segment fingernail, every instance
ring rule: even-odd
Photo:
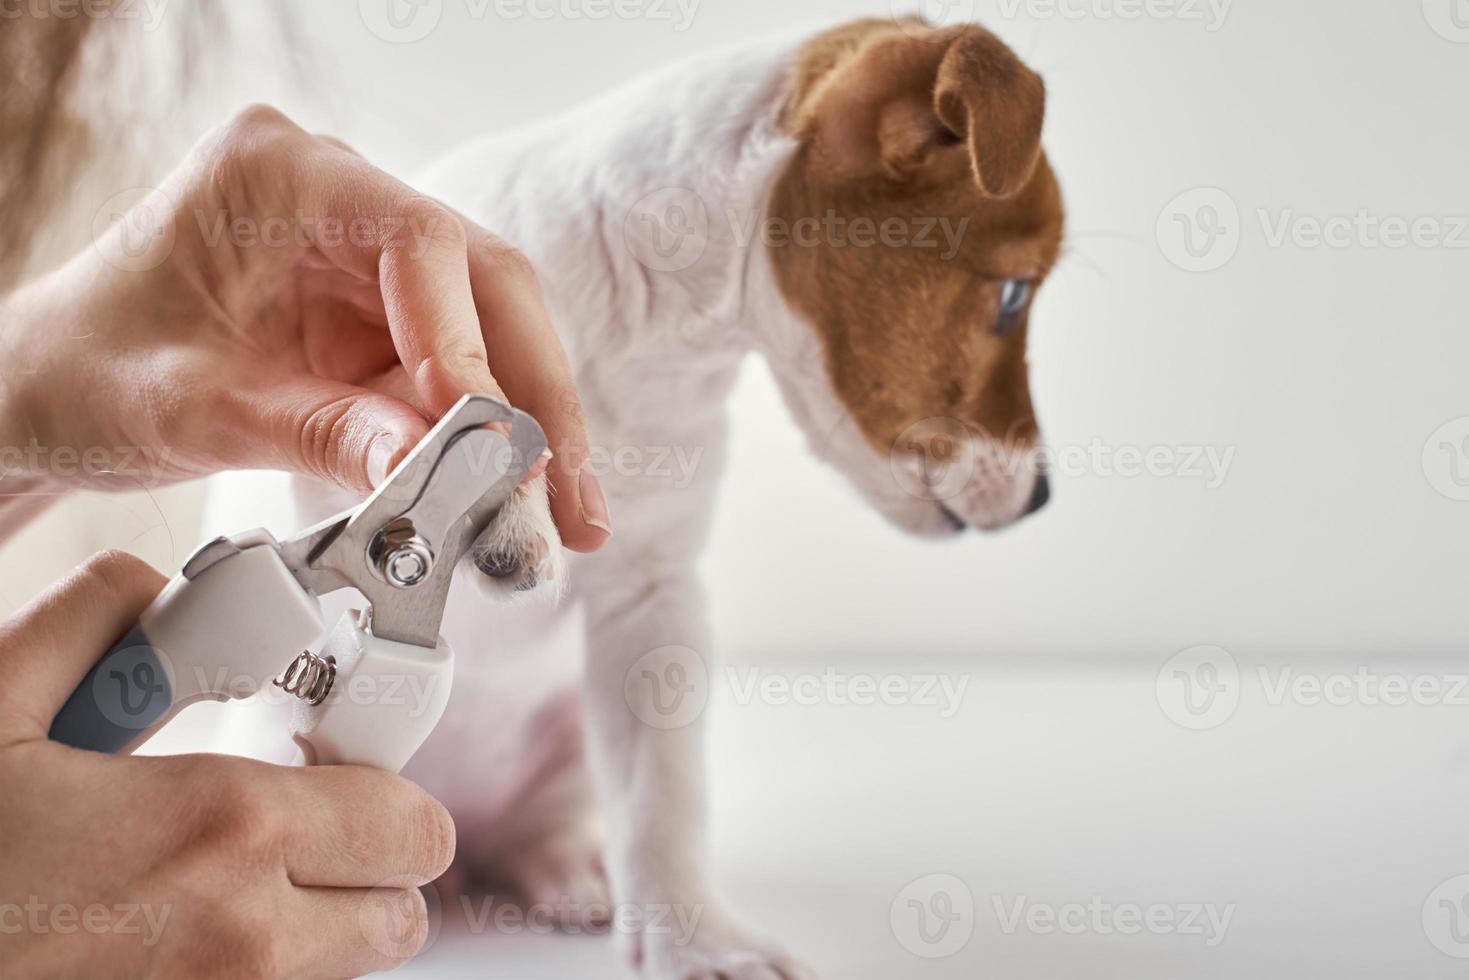
[[[581,504],[580,515],[584,523],[603,531],[609,535],[613,533],[610,521],[610,516],[602,487],[591,466],[587,464],[582,467],[579,476],[579,487]]]
[[[375,490],[384,483],[389,475],[392,463],[402,450],[403,444],[398,437],[391,435],[383,435],[376,438],[370,446],[367,465],[367,475],[371,485]]]
[[[528,483],[538,478],[546,472],[553,455],[549,449],[545,449],[523,479],[523,483]]]

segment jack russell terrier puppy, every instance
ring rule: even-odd
[[[1062,195],[1041,148],[1045,85],[1006,45],[980,26],[937,28],[908,19],[861,21],[819,34],[700,56],[528,130],[471,143],[444,161],[417,185],[508,240],[533,260],[571,360],[603,463],[623,449],[699,461],[692,474],[617,466],[601,469],[617,535],[598,555],[577,557],[562,602],[496,606],[462,590],[471,579],[503,594],[562,589],[564,563],[543,483],[525,486],[480,542],[443,629],[458,654],[459,674],[447,717],[406,772],[447,804],[458,820],[462,865],[584,924],[618,909],[671,909],[694,930],[618,926],[628,957],[650,978],[756,980],[810,976],[777,947],[746,934],[710,900],[702,853],[703,791],[698,720],[674,709],[707,669],[711,648],[696,565],[711,522],[732,382],[746,355],[763,354],[813,451],[839,469],[882,514],[904,530],[933,537],[1003,527],[1045,504],[1047,479],[1021,463],[1039,440],[1025,359],[1030,300],[1058,258],[1063,231]],[[301,521],[328,514],[344,503],[301,483]]]

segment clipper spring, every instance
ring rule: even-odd
[[[322,657],[307,651],[298,656],[280,677],[272,683],[302,701],[312,706],[320,705],[330,693],[336,676],[336,659],[332,656]]]

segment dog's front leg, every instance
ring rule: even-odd
[[[705,798],[702,732],[712,673],[702,591],[690,557],[665,563],[656,557],[661,545],[645,541],[652,551],[635,550],[622,538],[577,571],[577,586],[587,602],[588,745],[606,820],[607,844],[606,864],[616,908],[613,927],[632,962],[656,980],[728,979],[733,980],[794,980],[811,976],[771,944],[752,940],[711,902],[705,866]]]

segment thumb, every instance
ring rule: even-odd
[[[412,405],[388,394],[310,375],[295,375],[237,392],[231,403],[238,413],[227,428],[234,436],[221,450],[221,462],[232,468],[278,468],[325,480],[363,496],[375,488],[427,433],[430,425]]]
[[[8,676],[0,702],[0,744],[46,737],[54,717],[92,667],[124,635],[167,582],[164,576],[140,559],[119,551],[99,554],[48,589],[10,619],[0,623],[0,669]]]

